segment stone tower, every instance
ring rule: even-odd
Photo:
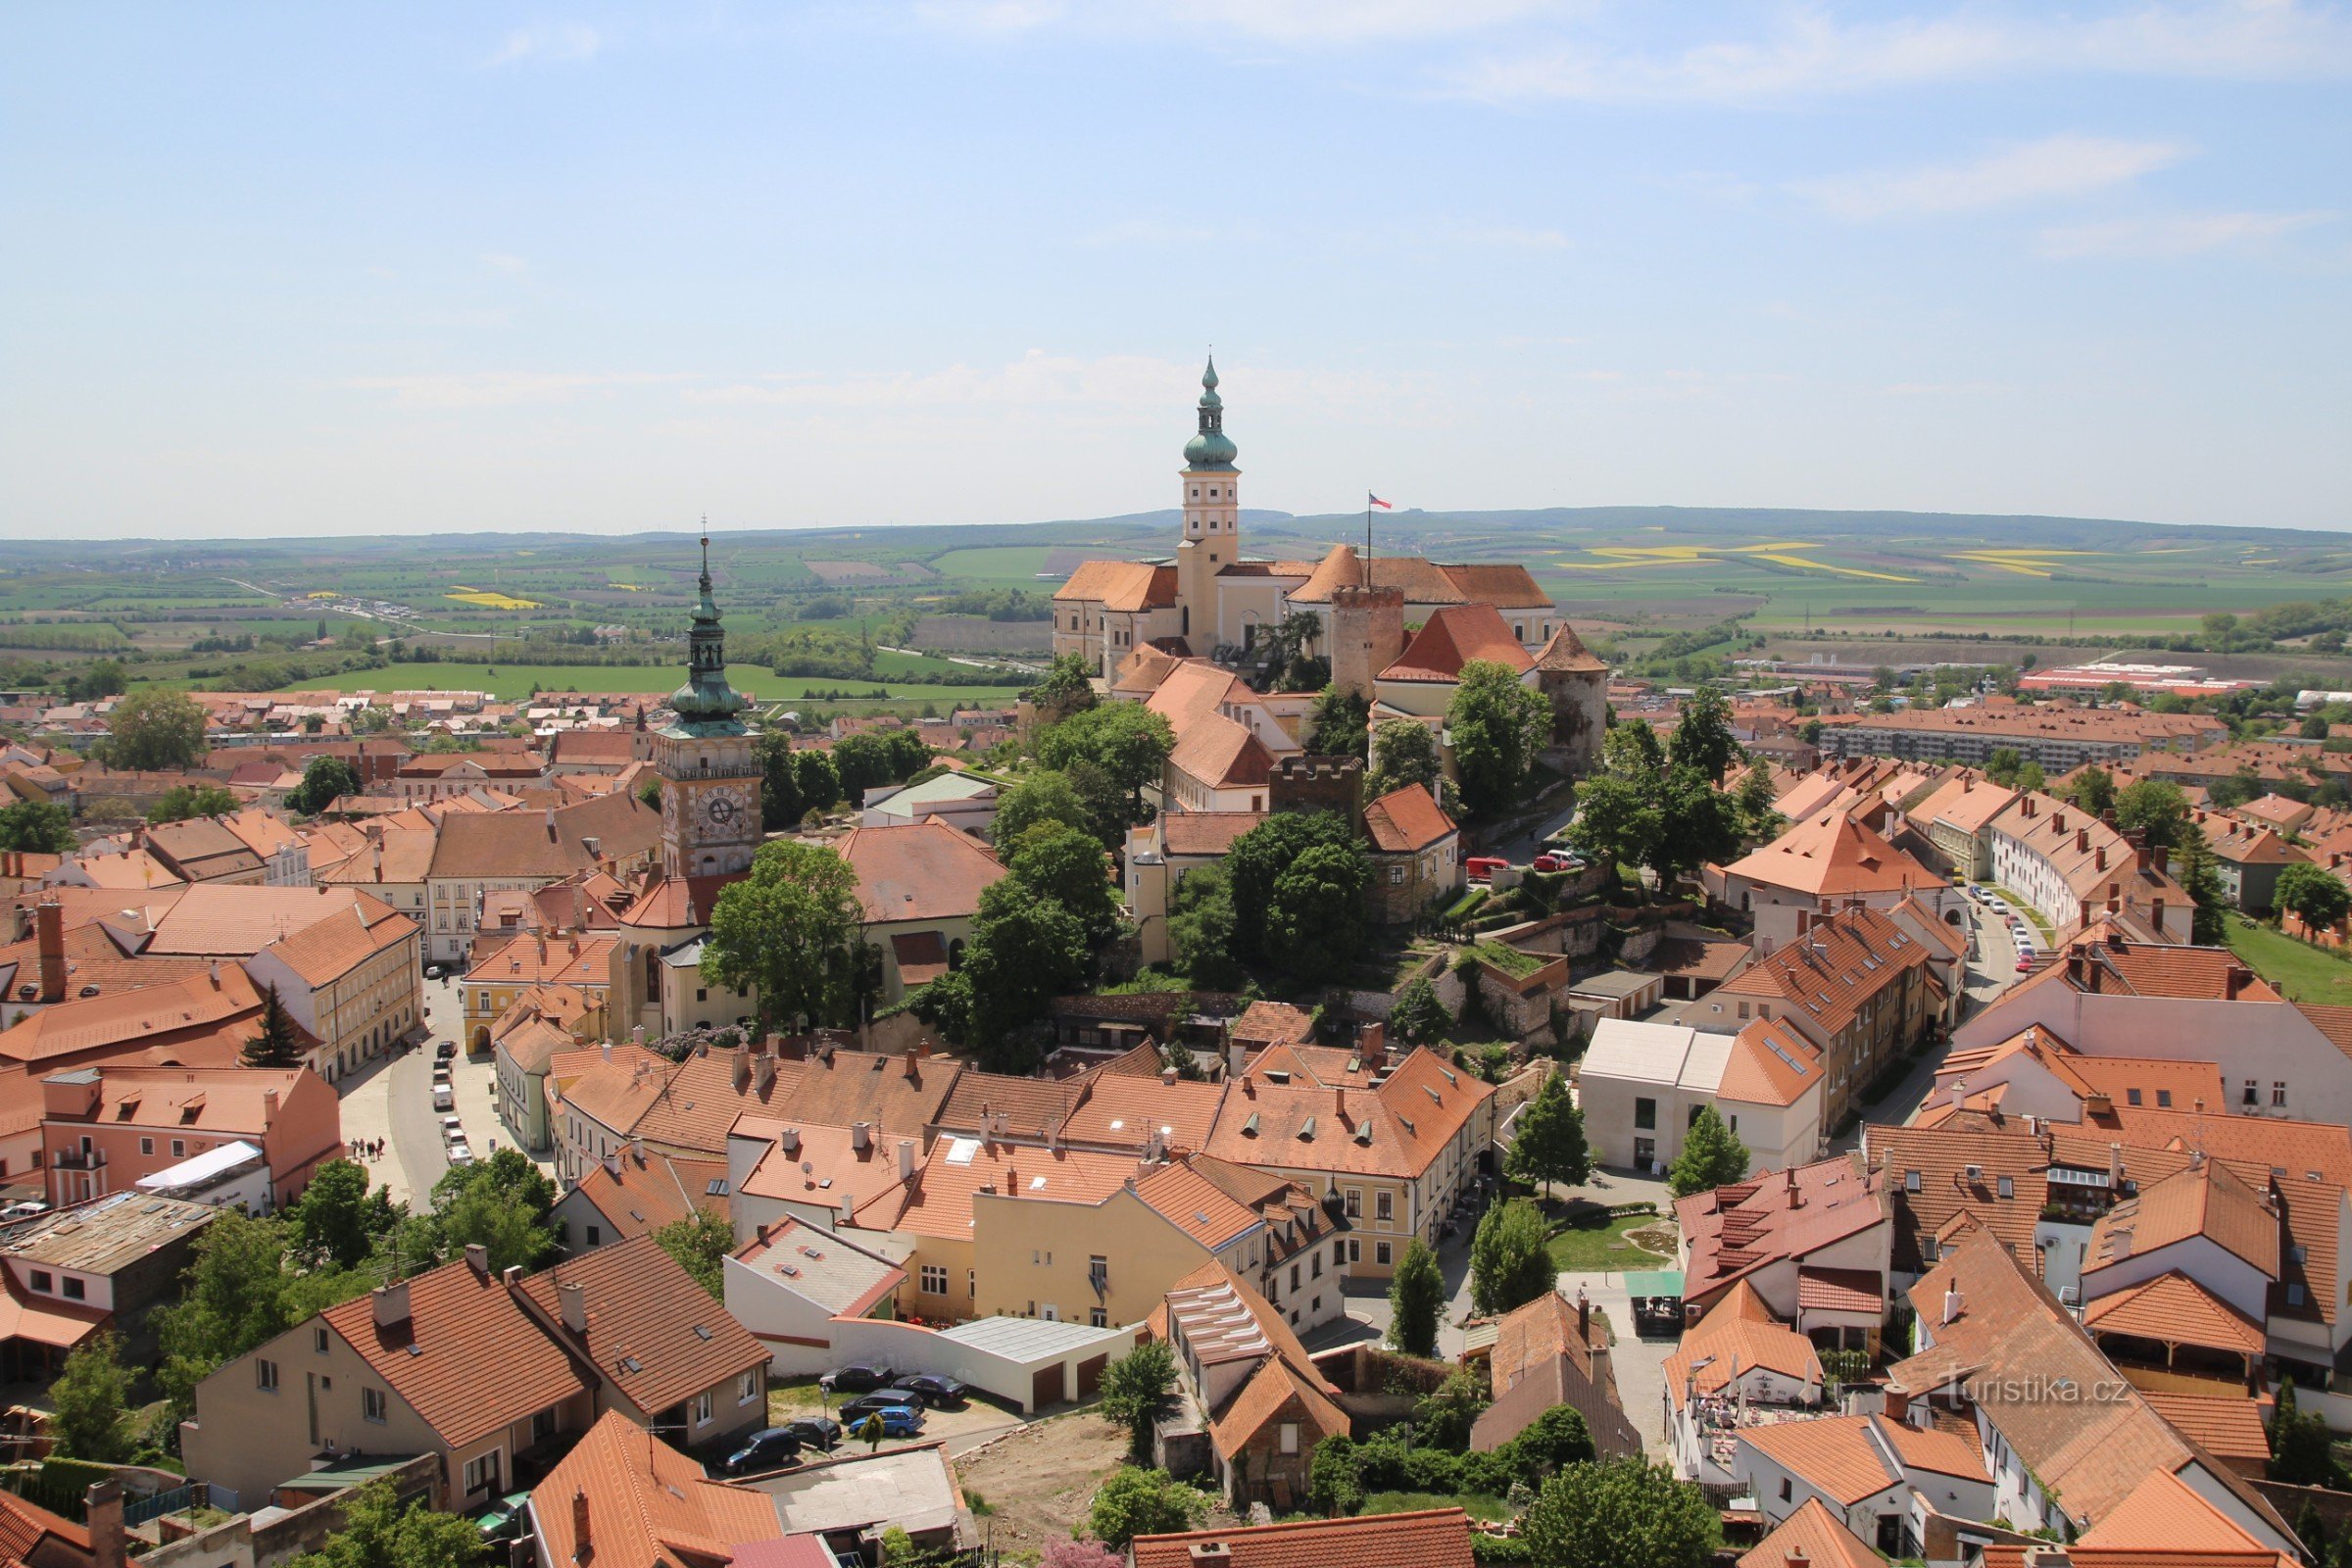
[[[1212,356],[1202,376],[1202,394],[1198,403],[1198,432],[1184,446],[1183,496],[1183,534],[1177,554],[1177,597],[1182,615],[1181,630],[1197,656],[1211,653],[1217,634],[1217,577],[1223,567],[1239,560],[1237,449],[1222,429],[1222,407]]]
[[[1333,686],[1371,702],[1377,676],[1399,657],[1404,647],[1404,597],[1399,588],[1348,585],[1332,589],[1329,637]]]
[[[1562,760],[1571,777],[1583,777],[1597,767],[1606,717],[1608,665],[1591,652],[1565,621],[1535,659],[1539,689],[1550,704],[1553,717],[1552,744],[1564,754]]]
[[[761,836],[760,768],[743,713],[753,706],[751,700],[733,690],[725,677],[724,637],[713,598],[706,535],[702,540],[703,564],[689,643],[689,680],[669,696],[671,718],[655,732],[652,760],[662,781],[662,875],[669,877],[738,874],[748,869]]]

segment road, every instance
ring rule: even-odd
[[[1963,1021],[1989,1004],[2020,978],[2015,971],[2016,950],[2001,920],[1988,916],[1980,906],[1972,902],[1964,906],[1972,925],[1972,943],[1967,964],[1966,998],[1961,1014]],[[1905,1124],[1925,1101],[1933,1087],[1935,1075],[1950,1050],[1948,1040],[1915,1063],[1895,1089],[1865,1107],[1853,1132],[1832,1142],[1833,1151],[1845,1151],[1859,1147],[1859,1128],[1866,1124]]]
[[[387,1156],[366,1162],[373,1179],[390,1189],[394,1200],[428,1208],[430,1191],[449,1167],[441,1117],[453,1113],[459,1117],[470,1148],[482,1158],[513,1142],[497,1112],[495,1070],[490,1057],[468,1059],[462,1052],[453,1061],[454,1112],[437,1112],[432,1105],[433,1041],[463,1039],[461,1005],[455,981],[448,977],[423,982],[426,1044],[344,1080],[341,1109],[345,1138],[362,1141],[384,1140],[388,1145]],[[552,1173],[552,1154],[538,1161]]]

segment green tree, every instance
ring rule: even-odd
[[[309,815],[322,811],[337,799],[362,793],[362,782],[351,764],[338,756],[314,757],[306,763],[301,784],[287,796],[287,808],[300,814]]]
[[[690,1216],[667,1223],[654,1232],[656,1242],[714,1298],[724,1299],[723,1260],[733,1250],[733,1233],[725,1213],[698,1207]]]
[[[2312,741],[2325,741],[2330,737],[2330,721],[2322,713],[2314,712],[2303,719],[2297,729],[2301,739]]]
[[[487,1159],[449,1169],[432,1189],[433,1225],[445,1255],[456,1255],[471,1244],[487,1250],[489,1270],[494,1276],[510,1266],[534,1268],[546,1261],[558,1244],[548,1217],[557,1196],[554,1186],[525,1155],[512,1147],[501,1149]]]
[[[1055,656],[1045,678],[1026,692],[1035,711],[1037,725],[1050,728],[1076,713],[1094,708],[1098,701],[1091,677],[1093,673],[1086,660],[1077,654]]]
[[[1669,1169],[1669,1185],[1678,1198],[1704,1192],[1743,1179],[1749,1170],[1750,1154],[1713,1105],[1703,1105],[1690,1124],[1680,1153]]]
[[[1417,1400],[1411,1417],[1414,1443],[1454,1453],[1467,1451],[1475,1419],[1492,1403],[1488,1376],[1469,1368],[1456,1368],[1433,1391]]]
[[[1541,693],[1520,683],[1519,675],[1505,664],[1473,659],[1462,665],[1446,719],[1465,807],[1477,816],[1499,815],[1518,801],[1525,789],[1537,757],[1549,740],[1552,720],[1550,706]]]
[[[662,808],[663,780],[657,774],[646,778],[636,792],[637,799],[647,809],[658,812]]]
[[[1533,1489],[1542,1486],[1545,1478],[1571,1465],[1587,1463],[1596,1458],[1596,1449],[1582,1412],[1573,1406],[1564,1404],[1549,1407],[1509,1443],[1506,1460],[1518,1477]]]
[[[1311,1452],[1309,1474],[1309,1502],[1315,1510],[1327,1516],[1351,1515],[1361,1508],[1364,1500],[1356,1443],[1345,1434],[1335,1434],[1319,1441]]]
[[[1513,1179],[1533,1185],[1580,1186],[1591,1178],[1592,1160],[1582,1110],[1575,1104],[1566,1083],[1564,1070],[1549,1073],[1535,1098],[1519,1115],[1513,1142],[1506,1158],[1506,1171]]]
[[[1471,1247],[1472,1310],[1482,1315],[1496,1315],[1553,1292],[1559,1273],[1548,1252],[1550,1227],[1533,1200],[1517,1199],[1490,1206],[1480,1220]]]
[[[1318,696],[1310,711],[1307,749],[1310,755],[1365,758],[1368,744],[1369,703],[1360,695],[1327,686]]]
[[[168,771],[195,767],[205,756],[205,710],[184,693],[165,690],[145,690],[125,696],[116,707],[109,720],[109,737],[105,747],[106,758],[115,767],[137,771]]]
[[[1999,747],[1994,749],[1986,762],[1984,770],[1986,775],[1992,782],[2006,786],[2012,786],[2023,760],[2018,751],[2011,747]]]
[[[1172,1479],[1165,1471],[1122,1465],[1104,1480],[1092,1504],[1089,1520],[1092,1533],[1106,1545],[1123,1550],[1136,1536],[1182,1532],[1193,1527],[1203,1509],[1200,1493]]]
[[[2331,1438],[2323,1416],[2301,1413],[2292,1380],[2282,1380],[2272,1427],[2271,1480],[2289,1485],[2323,1487],[2335,1486],[2342,1473],[2331,1452]]]
[[[91,1336],[71,1352],[48,1394],[52,1411],[49,1428],[57,1452],[64,1457],[108,1464],[128,1462],[136,1446],[127,1415],[135,1403],[132,1397],[134,1374],[121,1362],[119,1341],[110,1330]]]
[[[1386,719],[1374,730],[1371,741],[1372,770],[1364,785],[1368,800],[1416,783],[1435,792],[1442,771],[1435,731],[1428,725],[1410,718]]]
[[[1111,882],[1108,862],[1102,845],[1091,835],[1055,821],[1034,826],[1016,840],[999,842],[1012,850],[1005,863],[1009,877],[1037,896],[1056,902],[1082,924],[1090,947],[1099,948],[1116,934],[1121,904]]]
[[[1411,981],[1398,993],[1388,1021],[1390,1027],[1408,1045],[1427,1045],[1441,1039],[1456,1022],[1428,979]]]
[[[2017,789],[2029,793],[2041,792],[2046,784],[2046,775],[2040,763],[2029,760],[2020,765],[2010,781]]]
[[[763,731],[754,743],[761,773],[761,825],[765,832],[782,832],[798,826],[806,812],[796,775],[791,734],[779,729]]]
[[[843,799],[841,780],[832,759],[826,752],[815,750],[795,751],[793,758],[794,780],[800,801],[806,810],[823,811],[831,808]]]
[[[1266,908],[1265,934],[1280,969],[1302,981],[1328,983],[1340,979],[1364,950],[1366,930],[1364,893],[1371,880],[1370,862],[1360,845],[1351,840],[1343,844],[1319,843],[1304,850],[1275,877]]]
[[[316,1312],[366,1291],[375,1281],[364,1273],[322,1269],[299,1275],[286,1266],[292,1231],[286,1219],[257,1219],[223,1208],[198,1236],[179,1299],[155,1313],[162,1356],[155,1373],[178,1420],[192,1415],[194,1386],[224,1362],[242,1354]]]
[[[2138,832],[2147,846],[2179,851],[2194,826],[2192,809],[2181,788],[2168,780],[2142,778],[2117,792],[2113,804],[2118,827],[2127,832]]]
[[[1233,989],[1241,981],[1241,968],[1235,957],[1236,916],[1230,882],[1221,868],[1210,864],[1184,873],[1170,901],[1167,931],[1177,958],[1196,987],[1220,991]]]
[[[2172,873],[2186,894],[2192,906],[2191,942],[2196,945],[2217,947],[2226,945],[2228,897],[2215,858],[2201,830],[2193,822],[2185,825],[2169,865]]]
[[[1100,829],[1067,773],[1051,769],[1036,769],[1024,774],[1001,795],[992,832],[999,845],[1017,842],[1028,830],[1042,823],[1057,822],[1084,833],[1099,836]]]
[[[880,736],[870,731],[848,735],[835,744],[831,753],[843,799],[854,805],[861,803],[865,790],[891,782],[891,760]]]
[[[353,1269],[367,1260],[378,1239],[389,1232],[403,1210],[392,1201],[388,1188],[377,1188],[371,1194],[366,1168],[349,1159],[336,1159],[319,1166],[300,1198],[286,1209],[293,1250],[314,1263]]]
[[[1770,767],[1759,760],[1743,773],[1734,795],[1737,818],[1740,833],[1751,842],[1765,842],[1777,837],[1786,825],[1786,818],[1776,809]]]
[[[851,978],[851,946],[861,920],[856,872],[833,850],[777,838],[760,846],[747,876],[722,888],[714,901],[700,971],[706,981],[739,991],[756,991],[762,1028],[825,1024],[841,1015]]]
[[[1055,900],[1041,897],[1010,876],[983,890],[963,965],[923,989],[922,1013],[956,1040],[974,1047],[984,1064],[997,1071],[1025,1067],[1033,1053],[1021,1048],[1016,1032],[1041,1015],[1051,998],[1078,989],[1090,967],[1090,946],[1084,924]]]
[[[1391,1345],[1407,1355],[1433,1356],[1446,1294],[1436,1253],[1418,1236],[1408,1243],[1392,1279],[1389,1296],[1392,1318],[1388,1336]]]
[[[1276,881],[1285,870],[1309,850],[1321,846],[1348,847],[1353,843],[1350,827],[1336,812],[1279,812],[1235,840],[1222,867],[1228,880],[1242,957],[1247,961],[1269,962],[1278,955],[1267,931]]]
[[[160,825],[199,818],[230,814],[240,809],[241,804],[229,790],[214,785],[177,785],[166,791],[149,810],[148,821]]]
[[[2352,890],[2334,874],[2309,861],[2297,861],[2284,866],[2278,877],[2275,898],[2278,906],[2298,915],[2313,929],[2330,929],[2352,911]]]
[[[2095,816],[2101,816],[2117,807],[2117,794],[2112,772],[2092,764],[2080,769],[2067,793],[2067,798],[2080,808]]]
[[[1131,1454],[1140,1459],[1151,1453],[1153,1426],[1176,1386],[1177,1368],[1172,1350],[1164,1342],[1154,1341],[1142,1344],[1106,1366],[1102,1377],[1102,1408],[1104,1418],[1128,1431]]]
[[[259,1031],[242,1049],[240,1059],[244,1066],[281,1068],[301,1065],[304,1050],[301,1031],[284,1005],[276,985],[272,983],[264,991],[262,1011],[258,1024]]]
[[[1643,1568],[1709,1568],[1719,1535],[1719,1519],[1697,1487],[1675,1479],[1667,1469],[1633,1458],[1606,1462],[1569,1464],[1547,1480],[1522,1522],[1531,1560],[1552,1568],[1619,1568],[1628,1563]]]
[[[1146,820],[1142,790],[1160,781],[1165,761],[1173,749],[1174,735],[1166,717],[1140,703],[1122,702],[1081,710],[1054,725],[1040,737],[1037,749],[1040,761],[1047,767],[1067,770],[1084,761],[1102,770],[1122,794],[1121,827]]]
[[[0,851],[61,856],[72,852],[77,846],[69,812],[62,807],[43,801],[22,800],[0,808]]]
[[[1677,767],[1691,767],[1705,776],[1711,788],[1719,786],[1730,767],[1743,755],[1732,729],[1731,705],[1722,691],[1711,685],[1700,685],[1683,704],[1667,749],[1670,761]]]
[[[326,1537],[319,1549],[294,1557],[287,1568],[471,1568],[483,1559],[485,1548],[479,1527],[465,1516],[433,1509],[420,1500],[404,1504],[389,1479],[370,1482],[344,1501],[341,1528]]]

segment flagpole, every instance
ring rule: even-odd
[[[1372,493],[1367,489],[1367,502],[1365,510],[1365,541],[1364,560],[1368,568],[1373,556],[1372,531]]]

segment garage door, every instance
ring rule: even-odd
[[[1079,1398],[1083,1399],[1098,1394],[1102,1378],[1108,1358],[1106,1353],[1088,1358],[1080,1362],[1077,1369]]]
[[[1057,1363],[1052,1366],[1040,1369],[1033,1374],[1032,1409],[1039,1408],[1061,1401],[1064,1388],[1063,1368]]]

